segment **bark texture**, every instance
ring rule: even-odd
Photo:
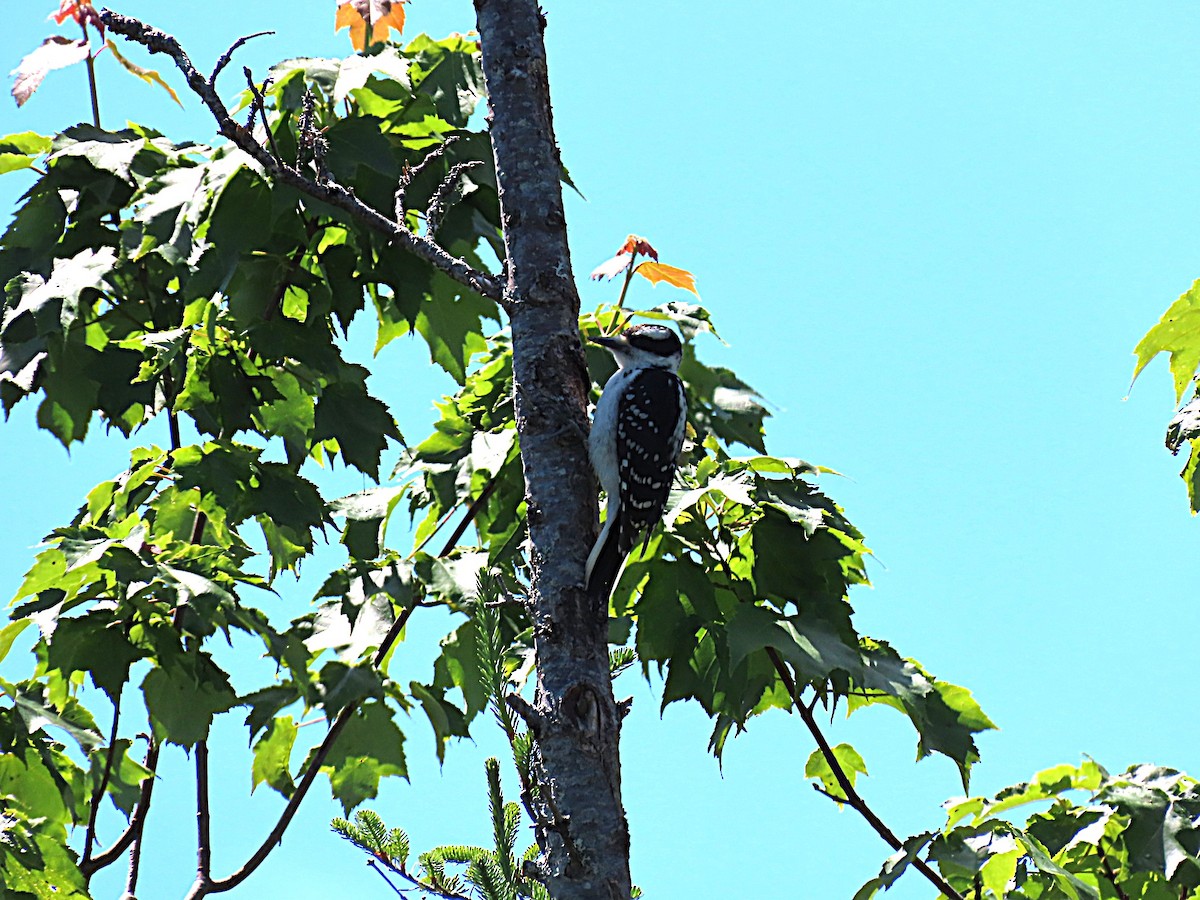
[[[535,824],[542,851],[540,876],[556,900],[626,900],[630,897],[629,833],[621,801],[618,744],[621,717],[613,696],[608,664],[606,607],[587,600],[583,570],[597,528],[596,488],[587,455],[587,373],[578,329],[579,299],[571,270],[560,181],[561,167],[553,131],[543,33],[545,21],[535,0],[475,0],[490,107],[491,126],[507,254],[507,280],[504,290],[511,314],[516,415],[525,477],[533,573],[533,607],[538,677],[535,708],[525,714],[534,733],[545,818]]]

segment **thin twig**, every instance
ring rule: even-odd
[[[232,44],[229,48],[218,60],[211,75],[208,80],[209,85],[215,87],[216,80],[224,68],[228,65],[237,49],[238,49],[252,39],[263,36],[274,35],[275,31],[264,31],[245,36],[240,38]]]
[[[416,177],[420,175],[429,165],[442,158],[448,149],[461,139],[461,135],[452,135],[441,142],[414,166],[405,168],[401,175],[395,195],[395,219],[398,224],[403,227],[406,213],[406,191]]]
[[[151,737],[144,764],[150,773],[142,783],[138,800],[127,828],[121,836],[111,847],[88,860],[81,862],[80,869],[86,877],[116,861],[140,835],[151,801],[159,755],[159,744]]]
[[[430,200],[426,212],[426,236],[432,239],[440,228],[444,216],[450,207],[459,198],[459,179],[466,171],[483,164],[478,160],[471,160],[455,164],[440,183]]]
[[[114,710],[104,769],[100,780],[93,793],[82,858],[80,865],[81,870],[88,864],[92,857],[92,852],[95,838],[98,813],[110,780],[114,762],[120,717],[120,694],[113,703]]]
[[[342,210],[367,227],[385,236],[392,242],[424,259],[458,282],[507,308],[512,305],[504,295],[501,285],[492,275],[476,269],[427,238],[416,235],[361,201],[348,188],[336,183],[318,183],[291,166],[275,158],[254,140],[253,135],[232,119],[223,102],[205,78],[198,73],[177,39],[134,18],[103,9],[100,13],[101,20],[114,32],[146,47],[150,53],[164,53],[171,57],[184,76],[190,88],[208,108],[216,123],[219,132],[249,156],[271,176],[313,198]]]
[[[274,135],[267,117],[265,93],[269,86],[270,79],[264,80],[261,90],[255,83],[251,69],[243,66],[243,71],[249,89],[253,97],[251,116],[252,121],[254,114],[254,109],[258,111],[273,158],[283,164]]]
[[[1103,870],[1105,875],[1111,883],[1119,900],[1129,900],[1128,896],[1119,883],[1117,874],[1114,870],[1107,856],[1104,852],[1101,845],[1097,843],[1097,851],[1101,861]]]
[[[394,892],[399,896],[404,897],[405,893],[399,888],[389,879],[381,866],[372,858],[368,860],[368,866],[377,872]]]
[[[101,129],[100,115],[98,103],[98,90],[94,63],[95,55],[91,52],[90,37],[87,24],[87,19],[83,19],[80,23],[82,28],[85,42],[88,46],[88,51],[85,62],[88,77],[94,127]]]
[[[790,671],[773,648],[767,647],[766,651],[793,701],[794,706],[812,735],[845,796],[844,802],[860,813],[887,844],[897,851],[904,850],[903,843],[866,803],[854,786],[820,728],[811,709],[800,699],[796,684]],[[919,871],[944,895],[952,900],[966,900],[963,896],[953,888],[931,867],[919,857],[914,857],[911,864]]]
[[[300,781],[272,831],[245,864],[227,878],[213,881],[198,878],[187,896],[187,900],[198,900],[210,894],[221,893],[235,888],[251,875],[281,841],[300,804],[315,781],[323,764],[341,732],[348,724],[358,707],[357,701],[343,708],[334,721],[321,744],[313,754]],[[414,604],[403,611],[397,618],[382,641],[373,659],[373,665],[378,666],[386,656],[416,607]]]
[[[490,479],[478,496],[472,502],[462,519],[441,550],[440,557],[445,557],[453,550],[462,536],[492,495],[498,484],[499,473],[495,473]]]
[[[195,755],[197,798],[197,882],[209,882],[211,873],[211,819],[209,797],[209,773],[207,740],[200,740],[195,746]]]

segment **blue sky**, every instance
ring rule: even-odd
[[[852,596],[861,632],[886,639],[942,677],[968,687],[1003,730],[983,736],[973,789],[988,792],[1086,752],[1114,771],[1144,760],[1200,773],[1200,726],[1190,713],[1196,652],[1186,641],[1200,624],[1192,589],[1197,526],[1161,436],[1174,404],[1165,362],[1152,363],[1127,400],[1134,343],[1200,272],[1197,107],[1200,29],[1193,4],[791,2],[598,4],[545,0],[558,143],[586,201],[568,196],[568,217],[577,277],[613,253],[629,231],[649,236],[667,262],[691,269],[728,345],[707,341],[705,359],[734,369],[775,404],[768,448],[838,469],[825,483],[874,548],[873,586]],[[635,880],[661,900],[707,896],[849,897],[889,853],[862,821],[811,792],[801,774],[812,744],[795,717],[768,716],[728,746],[723,774],[705,753],[708,725],[699,710],[672,706],[660,719],[653,690],[629,673],[617,685],[636,700],[623,737],[623,787],[632,827]],[[33,426],[33,405],[22,405],[1,429],[0,593],[13,593],[41,535],[68,518],[88,487],[124,467],[125,448],[96,439],[68,454]],[[349,41],[332,33],[333,2],[164,4],[129,0],[118,7],[179,35],[203,69],[240,34],[276,28],[238,56],[259,71],[285,55],[347,55]],[[413,834],[414,846],[484,838],[482,755],[495,749],[490,735],[455,749],[439,774],[427,733],[405,723],[413,784],[390,784],[374,807]],[[915,736],[898,715],[873,709],[830,727],[834,739],[854,742],[871,768],[862,792],[902,835],[938,825],[940,801],[960,790],[953,765],[939,758],[913,764]],[[332,810],[317,791],[268,865],[230,897],[387,897],[386,887],[326,829]],[[193,868],[187,763],[174,751],[158,790],[141,896],[181,897]],[[239,758],[220,778],[216,871],[225,875],[270,828],[277,797],[248,794],[248,764]],[[175,139],[211,140],[212,129],[189,96],[180,114],[155,90],[112,70],[102,86],[104,123],[151,122]],[[418,345],[397,343],[384,350],[373,387],[396,401],[407,434],[423,433],[438,390]],[[81,71],[55,72],[24,110],[0,103],[0,130],[52,130],[87,116]],[[0,57],[12,66],[50,30],[37,3],[21,3],[0,38]],[[407,34],[471,29],[470,3],[414,0]],[[889,893],[900,900],[932,895],[913,874]],[[673,298],[668,287],[640,287],[632,302],[645,306]],[[580,284],[586,306],[612,297],[613,285]],[[5,209],[26,185],[20,175],[0,178]],[[244,737],[218,734],[219,749],[237,753]],[[120,894],[112,877],[96,880],[98,897]],[[281,599],[299,610],[311,591],[298,589]],[[408,641],[419,658],[420,626]]]

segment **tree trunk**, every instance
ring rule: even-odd
[[[614,700],[608,666],[606,609],[589,603],[584,586],[584,565],[597,529],[596,489],[586,450],[588,378],[578,330],[579,299],[571,269],[560,183],[561,167],[553,133],[543,32],[545,22],[535,0],[475,0],[485,73],[508,266],[505,293],[511,304],[515,406],[525,478],[533,578],[532,600],[538,677],[535,711],[530,717],[539,758],[539,780],[545,801],[546,821],[535,823],[543,852],[541,877],[555,900],[627,900],[631,893],[628,828],[621,801],[618,744],[621,717]]]

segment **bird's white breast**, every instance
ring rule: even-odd
[[[616,429],[621,397],[629,380],[637,371],[620,367],[606,384],[596,407],[589,442],[590,460],[602,487],[612,500],[619,496],[620,481],[617,454]]]

